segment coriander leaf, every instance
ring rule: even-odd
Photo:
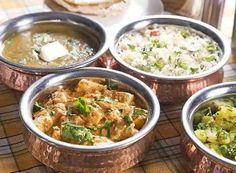
[[[177,57],[178,56],[182,54],[182,51],[178,50],[180,51],[174,51],[174,53]]]
[[[124,123],[125,121],[126,126],[130,126],[133,122],[132,118],[128,115],[126,115],[123,117]]]
[[[187,47],[183,46],[181,46],[180,49],[185,50],[187,50]]]
[[[51,111],[50,114],[50,116],[55,116],[56,114],[56,112],[55,111]]]
[[[190,33],[186,30],[182,31],[180,33],[184,39],[185,38],[186,38],[190,36]]]
[[[135,50],[135,45],[129,44],[128,44],[129,49],[133,51]]]
[[[216,57],[214,55],[210,55],[204,58],[204,59],[209,62],[214,61],[216,61]]]
[[[196,128],[197,129],[205,130],[208,126],[207,124],[201,122],[201,123],[198,124]]]
[[[185,70],[189,69],[188,68],[188,64],[184,62],[178,61],[177,64],[177,66]]]
[[[77,108],[79,112],[86,115],[87,114],[91,112],[91,106],[86,103],[86,99],[83,97],[79,97],[74,103],[75,107]]]
[[[145,47],[141,49],[141,54],[142,54],[144,59],[147,59],[149,55],[148,54],[149,52],[147,48]]]
[[[220,151],[223,156],[232,160],[235,160],[236,152],[236,144],[231,144],[229,145],[221,145],[219,148]]]
[[[106,79],[106,83],[108,91],[109,90],[114,90],[118,88],[118,84],[115,82],[109,79]]]
[[[171,56],[169,56],[168,59],[168,64],[171,65],[173,61],[173,57]]]
[[[216,51],[217,51],[217,46],[212,42],[210,42],[207,46],[206,48],[208,52],[213,53]]]
[[[70,105],[69,107],[68,105],[66,115],[70,116],[73,115],[73,111],[72,113],[73,109]]]
[[[192,74],[198,73],[198,70],[200,69],[191,67],[190,68]]]
[[[33,112],[37,112],[42,110],[45,109],[43,104],[38,102],[35,102],[33,106]]]
[[[134,108],[134,110],[133,114],[137,116],[146,116],[147,114],[147,110],[140,108]]]
[[[151,40],[152,47],[155,48],[162,48],[167,47],[167,44],[165,42],[158,40]]]
[[[110,130],[113,123],[112,121],[108,120],[104,122],[106,123],[103,124],[103,128],[107,130],[107,137],[110,138],[111,134],[110,135]]]
[[[90,130],[87,128],[83,126],[74,124],[71,122],[67,121],[62,124],[62,133],[61,133],[63,138],[65,139],[74,140],[78,142],[80,143],[78,144],[85,144],[83,143],[87,142],[93,143],[93,136]]]
[[[162,59],[158,59],[154,64],[154,66],[160,70],[161,71],[164,66],[164,63]]]

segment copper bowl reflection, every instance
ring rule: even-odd
[[[115,35],[112,40],[110,48],[111,53],[119,65],[121,70],[126,72],[140,79],[150,86],[156,93],[159,99],[160,103],[169,104],[181,104],[185,102],[192,94],[201,89],[213,84],[220,83],[223,81],[223,72],[222,68],[228,60],[230,56],[230,46],[226,40],[218,30],[211,26],[200,21],[199,21],[184,17],[169,15],[158,15],[154,16],[150,16],[130,23],[121,27]],[[122,60],[119,56],[116,51],[116,47],[120,37],[125,33],[132,30],[137,30],[146,26],[153,23],[178,25],[187,26],[193,28],[204,33],[209,36],[218,43],[221,49],[222,49],[223,55],[220,61],[217,65],[206,71],[201,73],[191,75],[179,76],[171,76],[157,75],[142,71],[138,69],[133,67]]]
[[[213,99],[224,97],[224,96],[235,95],[236,91],[236,82],[230,82],[228,83],[224,83],[211,86],[199,91],[189,98],[185,104],[182,111],[182,123],[184,128],[184,132],[182,133],[181,140],[181,149],[186,160],[186,165],[193,171],[197,173],[223,173],[236,172],[236,161],[230,160],[224,157],[219,155],[208,148],[195,136],[193,126],[193,115],[196,109],[198,109],[202,104],[207,102]]]
[[[65,172],[118,172],[126,169],[134,165],[139,162],[155,140],[155,133],[154,128],[159,118],[160,112],[159,103],[155,95],[149,87],[139,80],[129,75],[117,71],[100,68],[94,68],[82,68],[76,72],[63,74],[54,74],[48,75],[40,79],[27,89],[22,98],[20,105],[20,112],[21,118],[26,128],[25,133],[25,142],[27,147],[34,157],[49,167]],[[32,108],[34,100],[42,95],[46,92],[50,92],[55,86],[60,86],[66,83],[88,77],[110,78],[117,81],[117,82],[125,85],[127,89],[136,94],[146,104],[149,111],[149,116],[147,122],[139,132],[132,137],[116,143],[98,146],[88,146],[72,144],[56,140],[40,131],[35,125],[32,118]]]
[[[95,54],[91,57],[83,62],[77,63],[62,67],[44,68],[35,68],[13,63],[5,58],[0,54],[0,78],[5,84],[11,88],[21,91],[25,91],[32,83],[41,77],[48,74],[53,73],[63,73],[75,70],[82,67],[89,66],[98,66],[98,59],[107,49],[107,38],[105,29],[102,25],[92,20],[82,16],[76,14],[61,12],[43,12],[41,13],[33,13],[21,16],[11,19],[0,25],[0,44],[2,48],[4,42],[13,32],[17,32],[25,28],[29,28],[32,24],[40,22],[49,22],[51,21],[55,23],[62,22],[68,22],[73,24],[80,29],[87,33],[91,36],[90,41],[95,44],[96,42]]]

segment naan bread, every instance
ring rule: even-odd
[[[111,4],[110,2],[108,3],[102,3],[95,5],[77,5],[69,3],[64,0],[52,0],[55,2],[65,8],[69,11],[74,12],[79,12],[84,14],[101,15],[105,15],[109,13],[113,13],[122,10],[124,4],[126,4],[126,1],[122,0],[111,0],[112,2],[116,1],[116,2]],[[96,1],[103,1],[105,2],[107,0],[88,0],[89,2]],[[69,1],[80,1],[78,0],[66,0]],[[82,1],[86,1],[84,0],[79,0]]]
[[[107,4],[111,4],[123,1],[121,0],[64,0],[65,2],[75,5],[92,5]]]

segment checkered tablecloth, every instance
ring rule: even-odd
[[[18,115],[19,106],[18,104],[20,99],[21,93],[12,90],[5,86],[4,84],[0,83],[0,173],[16,172],[33,173],[44,173],[55,172],[55,171],[45,166],[32,157],[25,146],[22,132],[23,126]],[[176,172],[183,173],[187,172],[185,162],[182,157],[179,146],[180,140],[181,128],[180,115],[182,106],[165,106],[161,108],[161,116],[157,128],[157,139],[148,153],[142,162],[126,171],[128,173],[171,173],[169,172],[178,173]],[[50,11],[51,9],[46,5],[44,0],[0,0],[0,23],[8,19],[22,14],[34,12]],[[233,81],[236,77],[235,64],[226,65],[224,69],[225,73],[225,81]]]

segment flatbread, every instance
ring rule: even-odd
[[[74,12],[79,12],[84,14],[97,15],[107,15],[109,13],[114,13],[118,11],[122,10],[124,4],[126,4],[126,1],[122,0],[118,0],[118,2],[110,4],[111,3],[105,3],[94,5],[77,5],[71,4],[67,2],[64,0],[52,0],[55,2],[65,8],[69,11]]]
[[[65,2],[75,5],[92,5],[107,4],[111,4],[116,3],[121,1],[123,0],[64,0]]]

